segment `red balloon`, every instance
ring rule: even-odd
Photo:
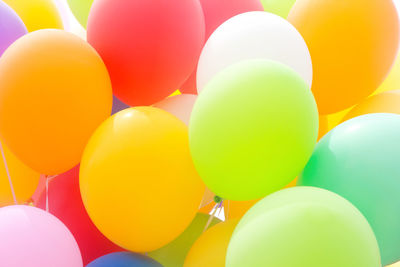
[[[54,178],[49,183],[48,190],[49,212],[61,220],[69,229],[75,238],[79,246],[82,255],[84,266],[93,260],[106,254],[123,250],[123,249],[114,244],[105,237],[95,226],[90,219],[85,209],[81,198],[79,186],[79,166],[73,167],[73,169]],[[37,207],[46,210],[46,193],[44,189],[37,203]]]
[[[174,92],[189,76],[195,67],[204,42],[204,34],[205,30],[204,18],[199,0],[99,0],[94,2],[90,12],[87,29],[87,40],[96,49],[103,59],[109,71],[115,96],[130,106],[151,105],[165,98]]]
[[[200,0],[203,10],[205,19],[206,35],[206,39],[224,22],[232,17],[242,13],[253,11],[262,11],[264,10],[260,0]],[[187,94],[197,94],[196,77],[196,69],[187,80],[180,88],[180,92]]]

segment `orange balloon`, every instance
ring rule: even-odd
[[[243,201],[234,201],[228,200],[227,202],[227,206],[225,206],[225,211],[227,220],[228,219],[238,219],[242,218],[247,211],[255,204],[262,199],[255,199],[257,200]],[[296,184],[298,179],[296,178],[289,184],[284,188],[288,188],[296,186]]]
[[[112,98],[111,84],[106,67],[100,57],[91,46],[75,35],[59,30],[40,30],[26,35],[18,40],[7,49],[0,59],[0,134],[1,138],[15,155],[25,164],[40,173],[51,175],[62,173],[78,164],[87,141],[97,126],[111,114]]]
[[[199,212],[207,214],[209,214],[212,210],[216,204],[217,203],[211,202],[210,203],[204,206],[199,209]]]
[[[399,22],[397,12],[392,0],[345,0],[341,1],[335,0],[297,0],[290,13],[288,19],[300,32],[308,45],[312,59],[314,72],[312,90],[317,101],[318,107],[321,114],[331,114],[345,109],[352,106],[375,91],[388,73],[395,59],[399,41]]]
[[[229,220],[224,222],[219,223],[205,231],[193,245],[186,257],[183,267],[225,267],[225,257],[229,242],[235,228],[239,220]]]
[[[400,90],[394,90],[392,91],[388,91],[380,93],[381,94],[374,95],[364,100],[349,111],[343,119],[345,121],[355,117],[367,114],[374,113],[391,113],[400,114]]]

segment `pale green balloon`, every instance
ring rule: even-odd
[[[88,17],[90,10],[91,7],[94,0],[68,0],[68,3],[74,15],[83,27],[86,28],[87,24]]]
[[[360,210],[369,222],[376,236],[380,247],[383,265],[391,264],[400,260],[400,116],[396,114],[382,114],[370,114],[357,117],[347,121],[339,125],[322,138],[316,147],[311,158],[298,181],[298,185],[317,186],[335,192],[348,200]]]
[[[278,15],[286,19],[290,11],[294,4],[295,4],[296,0],[261,0],[261,2],[263,6],[265,11]]]
[[[215,76],[200,94],[193,110],[189,127],[189,140],[192,157],[197,170],[206,185],[217,195],[225,199],[236,200],[249,200],[263,197],[282,188],[291,182],[302,170],[310,157],[317,140],[318,128],[318,113],[315,101],[310,89],[303,79],[292,69],[280,63],[267,60],[251,60],[238,63],[227,68]]]
[[[182,267],[184,263],[187,254],[192,246],[195,242],[201,235],[204,231],[206,227],[210,217],[208,214],[198,213],[195,218],[186,230],[177,238],[173,241],[167,245],[155,251],[148,253],[148,256],[154,259],[160,263],[165,267]],[[209,227],[213,226],[221,221],[217,218],[214,217],[210,222]]]
[[[313,187],[295,187],[276,192],[260,201],[249,210],[239,223],[233,234],[228,247],[226,259],[226,267],[258,267],[262,266],[285,267],[379,267],[381,266],[378,244],[373,232],[367,221],[359,211],[349,202],[338,195],[326,190]]]

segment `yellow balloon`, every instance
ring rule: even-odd
[[[398,54],[395,62],[390,72],[384,81],[380,86],[375,93],[376,94],[380,93],[381,92],[387,91],[400,89],[400,54]]]
[[[63,23],[57,8],[55,4],[52,0],[2,0],[7,4],[16,12],[23,21],[29,32],[41,29],[52,28],[59,29],[63,29]]]
[[[29,200],[34,193],[37,187],[39,182],[40,174],[34,171],[25,165],[11,153],[2,141],[2,145],[4,152],[8,168],[18,203],[22,204]],[[13,197],[8,178],[5,166],[3,162],[3,159],[0,155],[0,207],[14,204]]]
[[[374,113],[389,113],[400,114],[400,90],[389,91],[383,92],[379,94],[374,95],[364,100],[357,105],[353,108],[344,116],[343,121],[345,121],[355,117],[367,114]]]
[[[193,220],[197,212],[204,193],[205,187],[195,169],[190,156],[188,140],[188,130],[185,124],[169,113],[160,109],[151,107],[139,107],[122,110],[107,120],[96,130],[85,149],[80,168],[80,184],[82,199],[90,217],[99,230],[113,242],[128,250],[139,252],[153,251],[169,243],[181,234]]]
[[[225,258],[230,239],[237,224],[239,220],[230,220],[220,223],[210,228],[202,234],[199,238],[194,244],[190,250],[185,260],[183,267],[225,267]]]

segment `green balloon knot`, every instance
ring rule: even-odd
[[[218,196],[214,196],[214,201],[215,203],[219,203],[223,201],[223,199],[222,198]]]

